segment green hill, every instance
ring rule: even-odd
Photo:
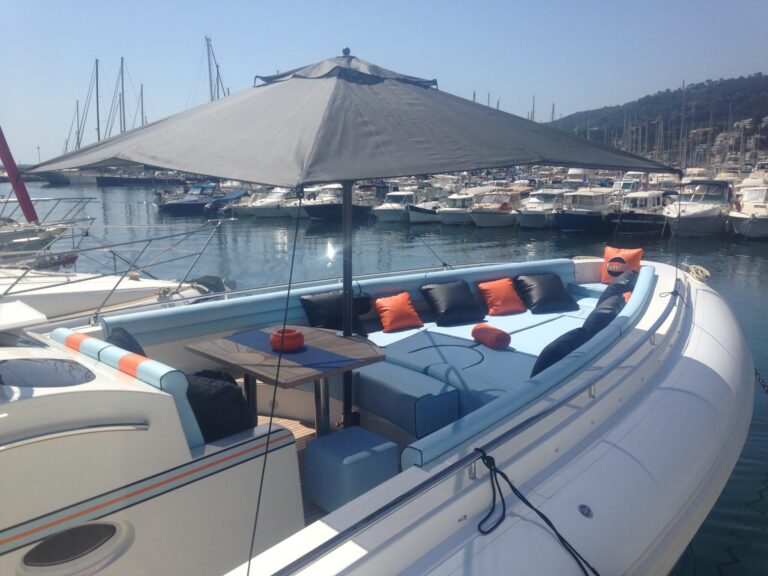
[[[755,148],[760,143],[762,152],[768,148],[765,142],[768,131],[768,75],[757,73],[747,77],[713,80],[692,84],[673,90],[667,89],[625,104],[576,113],[555,121],[554,125],[563,130],[610,145],[670,161],[675,161],[674,149],[679,155],[681,128],[688,151],[703,147],[710,149],[716,144],[718,134],[737,131],[739,140],[750,139],[747,143],[737,142],[741,152]]]

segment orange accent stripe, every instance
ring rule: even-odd
[[[86,334],[80,333],[72,333],[65,338],[65,345],[70,348],[79,351],[81,345],[84,340],[92,338],[91,336]]]
[[[210,468],[257,450],[268,445],[268,443],[276,443],[293,436],[289,433],[279,437],[273,438],[268,442],[264,442],[254,446],[237,452],[231,455],[194,469],[177,475],[167,479],[91,507],[81,511],[26,531],[10,537],[0,540],[0,546],[49,528],[71,521],[115,504],[121,501],[132,498],[187,477],[196,473]]]
[[[122,357],[121,357],[118,363],[118,369],[122,372],[129,374],[131,376],[136,377],[138,366],[148,359],[147,357],[133,353],[129,353]]]

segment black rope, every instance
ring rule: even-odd
[[[266,469],[272,432],[272,427],[276,402],[277,384],[274,384],[268,423],[267,440],[267,447],[265,451],[258,491],[256,511],[252,528],[251,539],[248,558],[248,565],[246,575],[250,574],[251,563],[253,555],[253,551],[263,490],[264,481],[266,474]],[[283,329],[275,376],[275,382],[277,382],[279,377],[283,352],[283,340],[285,333],[284,331],[287,324],[287,320],[296,252],[300,218],[297,216],[291,260],[289,271],[289,275],[282,326]],[[303,189],[299,189],[297,196],[299,200],[298,207],[300,213],[303,196]],[[255,413],[256,425],[258,425],[258,414]],[[256,394],[255,386],[253,393]]]
[[[485,535],[489,534],[501,525],[506,517],[506,505],[499,478],[503,479],[517,498],[540,517],[555,535],[561,544],[574,559],[585,576],[589,576],[590,572],[595,576],[599,576],[598,572],[560,533],[548,517],[535,507],[514,485],[506,474],[496,467],[495,459],[480,448],[474,448],[481,456],[481,461],[488,468],[492,491],[492,501],[490,510],[478,524],[478,531]],[[497,499],[501,501],[501,514],[487,527],[483,527],[492,517],[496,509]]]
[[[441,262],[441,265],[446,269],[453,269],[453,266],[444,261],[426,242],[421,236],[416,236],[432,254],[437,260]]]
[[[755,367],[754,372],[756,381],[760,384],[764,392],[768,393],[768,383],[762,376],[757,369]]]

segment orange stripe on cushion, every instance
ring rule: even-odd
[[[136,378],[136,376],[139,365],[148,359],[147,357],[133,353],[127,353],[125,356],[121,357],[118,363],[118,369],[122,372],[126,373]]]
[[[66,337],[65,342],[66,346],[75,350],[79,351],[81,345],[84,340],[91,338],[91,336],[86,334],[80,333],[72,333]]]

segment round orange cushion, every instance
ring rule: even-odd
[[[501,278],[501,279],[477,284],[477,287],[484,299],[490,316],[495,316],[525,312],[526,308],[516,291],[513,283],[510,278]]]
[[[644,251],[642,248],[626,249],[617,248],[606,246],[604,253],[604,262],[601,275],[601,282],[605,284],[611,284],[613,280],[628,270],[639,271]]]
[[[384,332],[391,332],[404,329],[422,327],[423,323],[415,309],[407,292],[403,292],[393,296],[375,299],[374,304],[379,316]]]

